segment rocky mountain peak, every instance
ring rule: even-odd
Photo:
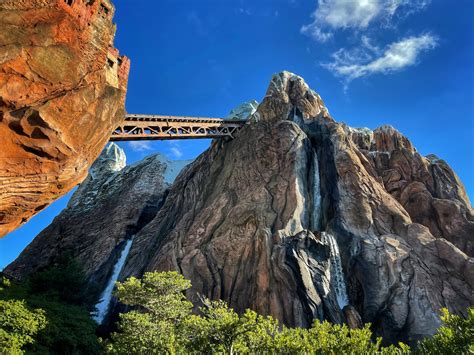
[[[374,151],[389,152],[405,149],[412,152],[416,152],[416,150],[413,146],[411,142],[401,133],[396,129],[390,125],[383,125],[373,131],[373,145],[370,149]]]
[[[92,177],[97,178],[102,175],[109,175],[110,173],[119,171],[123,169],[126,165],[126,156],[124,151],[117,144],[113,143],[109,143],[92,166],[89,173]]]
[[[452,313],[462,313],[473,303],[474,273],[474,214],[460,181],[446,163],[435,158],[423,158],[401,133],[388,125],[375,130],[350,127],[331,118],[321,99],[300,77],[288,72],[273,75],[266,95],[251,119],[232,140],[216,141],[168,185],[167,178],[173,164],[155,155],[115,172],[107,160],[122,156],[113,146],[103,154],[105,165],[111,167],[108,178],[87,180],[82,195],[86,202],[66,209],[6,270],[10,274],[23,276],[46,264],[69,248],[86,267],[91,282],[104,289],[123,250],[127,252],[118,279],[141,275],[148,271],[177,270],[193,283],[187,295],[197,306],[201,295],[226,301],[239,313],[248,308],[277,318],[289,326],[309,326],[317,319],[357,326],[370,321],[374,331],[388,342],[412,342],[435,331],[439,324],[439,309],[446,306]]]
[[[245,120],[252,116],[256,111],[258,107],[259,103],[255,100],[250,100],[252,101],[245,102],[236,107],[230,111],[229,115],[225,118],[228,119],[234,119]]]
[[[267,121],[271,121],[285,119],[294,120],[295,115],[305,120],[310,120],[319,116],[328,117],[329,113],[321,98],[315,91],[311,90],[302,77],[287,71],[283,71],[274,75],[271,80],[265,96],[258,109],[259,119]]]

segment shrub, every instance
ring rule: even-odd
[[[184,298],[184,293],[190,286],[190,282],[174,271],[164,273],[147,273],[142,280],[132,278],[122,283],[118,283],[116,295],[124,304],[134,307],[132,311],[120,315],[119,332],[113,334],[110,341],[106,345],[106,352],[117,354],[199,353],[208,354],[218,353],[289,354],[399,354],[409,349],[406,345],[382,347],[380,338],[373,342],[369,325],[362,329],[350,329],[344,325],[335,325],[328,322],[315,322],[311,329],[296,328],[288,328],[280,325],[278,321],[249,310],[239,315],[224,302],[204,299],[199,315],[191,314],[191,304]]]
[[[423,354],[470,354],[474,353],[474,308],[469,308],[466,317],[450,314],[447,309],[442,309],[442,316],[441,314],[442,325],[433,337],[425,339],[418,344],[417,352]]]
[[[62,258],[58,263],[34,274],[26,282],[4,282],[0,292],[0,300],[7,302],[19,302],[30,309],[41,309],[40,313],[47,323],[28,337],[29,341],[22,345],[26,351],[37,353],[76,354],[100,354],[101,348],[95,333],[96,325],[89,315],[90,306],[89,299],[86,295],[86,283],[84,274],[78,264],[72,258]]]
[[[34,342],[34,337],[39,331],[45,327],[46,323],[44,312],[40,309],[30,310],[24,301],[12,300],[0,300],[0,348],[2,353],[13,354],[22,354],[24,346]]]

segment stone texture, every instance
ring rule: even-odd
[[[346,321],[352,328],[371,321],[375,333],[384,337],[386,342],[412,342],[435,331],[439,324],[439,309],[446,306],[453,313],[462,313],[473,304],[473,258],[467,254],[472,209],[461,184],[447,164],[421,157],[406,138],[389,126],[374,130],[349,128],[331,118],[320,97],[299,77],[284,71],[273,77],[266,95],[251,119],[234,140],[214,141],[210,148],[184,169],[164,196],[159,210],[149,219],[138,224],[131,250],[120,278],[132,275],[141,276],[145,271],[178,270],[194,284],[187,296],[198,304],[199,294],[215,299],[224,299],[239,312],[249,307],[263,314],[269,314],[292,326],[309,326],[314,319],[325,319],[339,323]],[[439,231],[452,231],[453,221],[446,215],[444,220],[426,210],[431,203],[433,210],[457,206],[460,238],[454,239],[451,234],[433,233],[431,223],[439,225]],[[327,241],[329,236],[337,241],[342,267],[342,280],[348,295],[348,305],[340,304],[337,292],[333,245]],[[33,262],[43,251],[39,237],[38,242],[20,257],[25,265]],[[434,200],[420,198],[419,216],[414,205],[406,204],[412,195],[427,196],[426,189]],[[24,275],[35,268],[20,270],[18,262],[8,267],[7,272]],[[74,219],[86,230],[81,219]],[[123,230],[129,224],[120,222]]]
[[[114,9],[109,0],[93,1],[76,0],[69,6],[65,0],[4,0],[0,5],[0,237],[16,228],[60,196],[64,194],[84,179],[90,166],[98,156],[108,140],[110,133],[123,118],[125,96],[129,67],[128,58],[118,56],[118,51],[112,46],[115,30],[112,20]]]
[[[350,329],[359,329],[363,328],[364,325],[361,317],[357,310],[352,306],[348,305],[343,308],[343,309],[345,320],[347,324]]]
[[[175,166],[161,155],[153,155],[134,165],[125,167],[125,153],[116,144],[110,143],[92,167],[88,176],[71,198],[68,205],[45,230],[41,232],[19,257],[5,270],[9,275],[19,278],[54,262],[57,257],[66,253],[75,258],[85,267],[86,274],[91,284],[98,285],[100,290],[104,286],[123,247],[125,241],[133,236],[141,226],[147,224],[160,208],[166,190],[170,185],[164,179]]]
[[[383,126],[373,131],[348,129],[353,139],[370,164],[373,177],[382,183],[386,191],[396,198],[408,213],[414,222],[425,225],[434,236],[445,238],[453,243],[470,256],[474,256],[474,214],[463,186],[456,174],[445,161],[432,154],[423,158],[416,150],[408,139],[391,126]]]
[[[258,107],[258,103],[255,99],[251,101],[245,102],[243,103],[231,110],[226,119],[230,119],[234,120],[236,119],[241,120],[245,120],[247,119],[255,113]]]

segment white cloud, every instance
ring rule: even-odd
[[[397,12],[402,16],[421,9],[427,6],[430,0],[318,0],[318,6],[312,15],[313,21],[311,24],[302,26],[301,32],[310,36],[316,40],[321,42],[325,42],[333,36],[335,30],[346,29],[350,28],[359,30],[366,29],[373,21],[380,20],[390,21]]]
[[[168,146],[169,144],[169,150],[172,156],[172,158],[177,159],[181,158],[183,155],[182,149],[180,143],[177,141],[169,141]]]
[[[250,9],[246,8],[238,8],[238,10],[237,10],[239,14],[246,15],[250,15],[248,16],[252,15],[252,11],[251,13]]]
[[[324,64],[322,66],[334,73],[336,76],[343,77],[347,83],[357,78],[373,74],[380,73],[385,74],[401,70],[409,66],[416,64],[421,53],[435,48],[438,44],[438,39],[430,33],[416,37],[409,37],[388,45],[386,49],[382,51],[377,47],[372,45],[367,37],[362,38],[363,47],[348,50],[343,48],[332,54],[333,62]]]
[[[129,147],[134,151],[137,152],[142,152],[149,151],[153,149],[152,145],[150,141],[130,141],[132,142],[128,142]]]
[[[169,149],[175,158],[179,158],[182,157],[183,154],[181,150],[177,147],[173,147]]]

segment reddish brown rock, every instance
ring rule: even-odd
[[[129,59],[119,56],[113,45],[115,27],[111,21],[115,10],[109,0],[71,0],[9,0],[0,2],[0,237],[13,230],[83,180],[89,168],[108,141],[110,133],[123,118],[125,96],[129,67]]]
[[[370,171],[372,176],[382,183],[386,191],[396,198],[408,213],[413,221],[428,227],[431,233],[437,237],[442,237],[450,241],[470,256],[474,256],[474,212],[467,196],[463,185],[455,173],[446,162],[433,155],[424,157],[419,154],[408,139],[391,126],[384,126],[372,131],[365,129],[347,129],[351,134],[352,139],[367,159],[365,165]]]

